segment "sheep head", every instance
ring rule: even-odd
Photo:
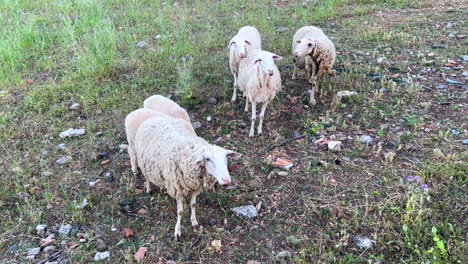
[[[282,59],[282,57],[273,53],[266,51],[260,51],[254,59],[254,64],[259,66],[265,76],[266,75],[272,76],[274,73],[274,68],[276,68],[275,62],[273,61]]]
[[[237,55],[241,58],[242,58],[246,57],[248,48],[246,47],[248,46],[252,46],[252,43],[249,41],[241,38],[237,36],[235,36],[230,42],[229,44],[230,48],[234,48]]]
[[[220,185],[226,185],[231,183],[231,178],[228,169],[227,163],[227,159],[230,158],[237,159],[242,155],[231,150],[227,150],[223,148],[216,146],[211,146],[211,148],[205,151],[197,157],[196,164],[199,166],[203,166],[208,174],[216,179]]]
[[[303,38],[305,39],[297,40],[296,43],[298,44],[294,52],[294,56],[298,57],[300,56],[304,56],[311,53],[316,46],[317,45],[316,41],[310,38]]]

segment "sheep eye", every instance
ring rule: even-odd
[[[314,45],[312,43],[308,43],[308,47],[312,47]]]
[[[263,60],[260,59],[258,59],[254,62],[259,62]]]

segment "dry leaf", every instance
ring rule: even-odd
[[[69,243],[69,249],[73,249],[77,247],[78,245],[79,244],[74,241],[73,241]]]
[[[237,170],[241,167],[238,165],[234,164],[232,165],[228,165],[228,169],[230,172],[233,171]]]
[[[138,34],[133,34],[133,38],[136,39],[138,38]]]
[[[250,260],[246,262],[248,263],[246,264],[261,264],[261,263],[257,261]]]
[[[146,214],[147,212],[148,211],[144,208],[139,208],[141,209],[138,209],[137,213],[140,214]]]
[[[125,228],[124,231],[124,237],[129,238],[127,237],[132,237],[134,234],[132,229],[130,228]]]
[[[101,182],[101,179],[97,179],[97,180],[89,182],[89,186],[93,187]]]
[[[335,179],[333,179],[333,178],[329,180],[330,183],[335,184],[337,183]]]
[[[41,239],[41,243],[40,246],[43,247],[47,246],[55,242],[55,236],[53,233],[51,236],[50,234],[47,238]]]
[[[221,244],[221,240],[213,240],[211,243],[212,246],[218,251],[220,251],[222,246]]]
[[[142,193],[145,191],[141,189],[135,189],[135,192],[138,193]]]
[[[32,79],[28,79],[25,81],[29,84],[31,84],[35,81]]]
[[[156,239],[154,235],[151,236],[151,241],[155,241]]]
[[[110,160],[105,160],[103,161],[99,164],[104,165],[110,162]]]
[[[284,158],[278,158],[274,163],[273,161],[272,165],[282,166],[286,166],[293,163],[292,162],[292,161],[289,160]]]
[[[136,261],[139,262],[143,260],[145,256],[145,254],[147,251],[147,247],[140,247],[136,253],[134,255]]]

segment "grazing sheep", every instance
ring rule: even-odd
[[[239,77],[238,82],[240,90],[245,90],[247,95],[245,110],[247,113],[248,109],[248,102],[252,102],[252,110],[251,127],[249,135],[251,138],[254,134],[254,127],[256,116],[256,103],[263,103],[260,113],[260,120],[258,128],[258,134],[262,134],[262,127],[265,110],[268,104],[275,96],[277,92],[281,90],[281,78],[280,73],[273,60],[280,60],[282,57],[268,51],[256,50],[250,52],[247,57],[241,60],[239,64]]]
[[[182,202],[186,197],[190,197],[192,227],[196,227],[198,223],[195,213],[195,205],[197,196],[204,190],[212,189],[216,182],[222,185],[229,184],[231,179],[227,166],[227,158],[239,158],[240,154],[211,144],[190,132],[182,123],[173,118],[167,117],[154,117],[145,121],[138,130],[135,139],[135,144],[139,166],[147,181],[147,192],[151,189],[151,183],[166,191],[169,195],[177,200],[177,220],[174,235],[177,239],[181,234],[181,216],[183,212]]]
[[[150,118],[155,117],[171,117],[166,114],[149,109],[142,108],[134,111],[127,115],[125,121],[125,126],[127,138],[128,146],[128,152],[130,157],[131,167],[133,173],[136,178],[138,172],[137,159],[135,148],[135,137],[139,128],[143,122]],[[190,123],[183,119],[179,118],[174,118],[179,122],[183,124],[189,131],[195,135],[195,133]],[[134,186],[133,178],[130,182],[131,186]]]
[[[231,71],[234,77],[234,86],[233,95],[231,101],[235,102],[237,97],[238,77],[239,67],[239,63],[241,59],[247,56],[249,51],[254,50],[261,50],[261,39],[259,31],[255,27],[249,26],[245,26],[240,28],[237,34],[231,39],[229,43],[230,51],[230,56],[229,63]]]
[[[151,109],[155,111],[164,113],[170,116],[177,118],[181,118],[185,120],[189,123],[191,124],[190,118],[186,110],[181,107],[176,103],[170,99],[165,97],[161,95],[154,95],[152,96],[147,98],[144,102],[144,108],[146,108]],[[193,134],[194,133],[195,135],[195,133],[192,127]]]
[[[298,68],[306,70],[305,71],[307,83],[312,84],[312,88],[310,91],[310,103],[315,106],[316,102],[314,96],[315,90],[318,90],[318,85],[325,71],[330,74],[334,74],[337,72],[332,69],[336,56],[335,47],[329,38],[325,35],[321,29],[313,26],[305,26],[298,30],[293,37],[292,50],[294,56],[293,60],[295,64],[292,79],[296,79],[296,72]]]

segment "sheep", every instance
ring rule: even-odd
[[[161,95],[153,95],[144,100],[143,108],[151,109],[155,111],[164,113],[170,116],[177,118],[181,118],[187,121],[191,125],[190,118],[186,110],[181,107],[176,103],[170,99],[165,97]],[[195,135],[195,132],[192,127],[192,131]]]
[[[254,50],[261,50],[261,39],[259,31],[255,27],[249,26],[245,26],[240,28],[237,34],[230,40],[229,44],[230,52],[229,65],[232,73],[234,77],[234,88],[232,97],[231,102],[235,102],[237,97],[238,77],[239,63],[241,59],[246,57],[249,51]]]
[[[310,103],[315,106],[316,102],[314,96],[315,90],[318,90],[319,83],[324,73],[334,74],[337,72],[332,69],[336,56],[335,47],[329,38],[325,35],[321,29],[313,26],[306,26],[299,29],[294,35],[292,45],[292,51],[294,56],[293,60],[295,64],[292,79],[296,79],[296,76],[298,68],[306,70],[305,71],[307,83],[312,84],[312,88],[310,91]]]
[[[166,192],[177,201],[177,220],[174,235],[177,240],[181,235],[181,218],[183,211],[183,200],[190,195],[191,217],[191,223],[194,228],[198,226],[195,210],[196,198],[203,190],[212,189],[216,182],[222,185],[230,184],[231,178],[227,166],[227,158],[239,158],[241,154],[208,143],[203,139],[193,134],[180,122],[173,118],[161,116],[147,119],[138,130],[135,139],[138,164],[147,181],[147,191],[151,191],[151,184],[155,185]]]
[[[239,64],[239,77],[238,82],[240,90],[245,90],[247,95],[245,110],[247,113],[249,100],[252,104],[252,110],[251,127],[249,137],[254,136],[254,127],[256,116],[256,103],[263,103],[260,113],[260,120],[258,128],[258,135],[262,134],[262,127],[265,110],[268,104],[275,96],[277,92],[281,90],[281,78],[280,73],[273,60],[280,60],[282,57],[268,51],[256,50],[248,53],[246,58],[242,59]]]
[[[164,113],[155,111],[150,109],[142,108],[134,111],[127,115],[125,119],[125,127],[128,145],[128,152],[130,157],[131,169],[133,173],[134,177],[136,177],[138,173],[137,158],[135,148],[135,137],[138,130],[142,123],[148,119],[154,117],[171,117]],[[176,118],[176,120],[184,125],[189,131],[195,135],[192,125],[184,119],[180,118]],[[133,178],[130,182],[130,186],[134,186]]]

